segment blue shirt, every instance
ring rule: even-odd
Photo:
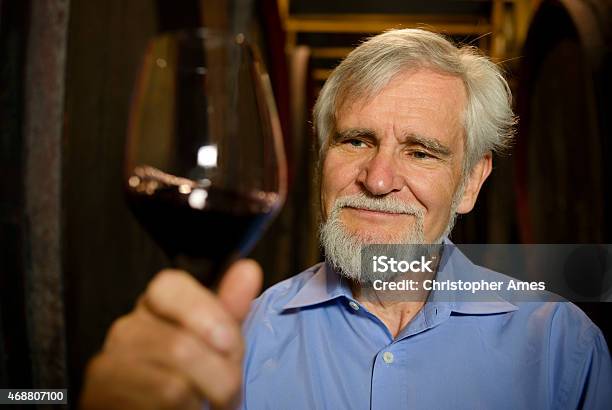
[[[469,302],[436,297],[436,291],[432,291],[427,303],[394,340],[384,323],[355,300],[347,283],[326,264],[322,263],[270,288],[255,301],[244,328],[247,346],[244,365],[243,409],[557,409],[612,409],[612,362],[604,339],[598,328],[574,305],[568,302],[510,302],[500,296],[488,302]],[[455,248],[438,272],[437,279],[474,280],[500,274],[475,265]]]

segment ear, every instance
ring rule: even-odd
[[[464,191],[464,192],[457,208],[457,213],[462,214],[470,212],[473,208],[480,190],[484,182],[490,174],[492,169],[492,153],[488,153],[482,157],[480,161],[474,165],[469,174]]]

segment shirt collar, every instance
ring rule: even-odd
[[[517,306],[504,299],[498,292],[492,291],[487,292],[483,291],[476,296],[468,292],[446,291],[448,292],[435,291],[431,291],[428,302],[444,304],[448,305],[450,310],[457,313],[478,315],[481,314],[492,314],[503,313],[518,310]],[[462,280],[465,281],[492,280],[486,273],[491,272],[486,269],[474,264],[458,247],[447,238],[444,239],[444,250],[440,267],[437,273],[436,280],[441,281],[447,280],[454,281]]]
[[[297,293],[282,309],[288,309],[305,307],[323,303],[341,297],[345,297],[352,300],[353,296],[347,280],[343,277],[330,266],[329,262],[320,263],[313,276],[309,278]],[[456,292],[440,292],[435,290],[430,293],[427,304],[436,305],[443,305],[453,312],[464,314],[490,314],[503,313],[517,310],[518,307],[503,299],[499,294],[492,292],[487,296],[485,301],[463,300],[463,297],[458,299]],[[444,250],[436,280],[476,280],[480,278],[487,279],[483,275],[483,269],[470,261],[447,237],[444,241]]]
[[[352,300],[352,293],[347,280],[337,273],[333,269],[328,262],[320,263],[313,276],[305,282],[305,283],[295,296],[282,308],[287,309],[304,307],[322,303],[341,297],[346,297]]]

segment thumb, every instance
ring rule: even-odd
[[[253,260],[249,259],[243,259],[233,263],[223,277],[218,288],[218,296],[222,304],[227,308],[231,315],[239,321],[243,320],[249,312],[251,302],[258,294],[262,286],[263,276],[262,270],[259,264]]]

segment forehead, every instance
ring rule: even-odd
[[[402,132],[417,133],[433,138],[444,139],[464,135],[463,120],[467,98],[465,87],[460,77],[423,68],[398,74],[378,93],[373,96],[351,100],[350,98],[343,103],[337,113],[337,129],[341,131],[346,128],[357,127],[366,127],[378,132],[391,129]]]

